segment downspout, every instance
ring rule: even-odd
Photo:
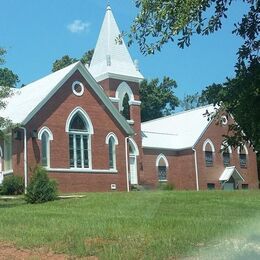
[[[28,179],[27,164],[27,132],[25,127],[21,127],[19,128],[23,129],[24,133],[24,182],[25,190],[25,194],[27,193]]]
[[[125,137],[125,148],[126,164],[126,177],[127,191],[128,193],[130,189],[129,188],[129,178],[128,163],[128,149],[127,140],[129,139],[129,135],[128,137]]]
[[[194,154],[195,168],[196,182],[196,190],[199,191],[199,181],[198,172],[197,157],[196,149],[193,147],[192,148],[193,152],[194,150]]]

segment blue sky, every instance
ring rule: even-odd
[[[85,51],[95,47],[101,25],[104,17],[107,0],[1,0],[0,29],[0,46],[6,48],[8,52],[5,65],[19,76],[20,84],[27,84],[50,73],[54,61],[66,54],[79,59]],[[138,59],[141,71],[145,78],[151,79],[157,77],[161,78],[165,75],[175,79],[178,83],[178,87],[175,92],[179,98],[183,98],[184,94],[192,94],[215,82],[220,83],[224,81],[227,76],[233,76],[237,49],[241,44],[241,40],[230,32],[234,29],[233,24],[241,18],[245,8],[241,1],[237,0],[230,11],[228,19],[224,22],[222,30],[212,35],[205,37],[196,36],[192,38],[192,43],[190,47],[183,50],[178,48],[175,44],[170,43],[163,47],[161,52],[151,56],[143,56],[135,44],[129,49],[133,59]],[[127,31],[138,10],[136,9],[132,0],[109,0],[116,20],[121,30]]]

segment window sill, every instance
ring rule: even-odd
[[[3,175],[6,175],[13,174],[13,169],[10,170],[2,171]]]
[[[106,173],[111,174],[109,173],[115,174],[119,172],[115,169],[95,169],[73,168],[46,168],[47,171],[52,172],[61,172],[78,173]]]

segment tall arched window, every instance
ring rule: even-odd
[[[109,168],[112,169],[116,169],[116,145],[118,145],[118,140],[115,134],[111,132],[111,133],[108,134],[106,138],[106,144],[108,144],[109,156]]]
[[[205,140],[205,141],[203,145],[203,149],[205,156],[205,163],[207,167],[209,167],[213,166],[213,155],[215,151],[214,145],[213,144],[211,140],[209,139]]]
[[[157,157],[156,164],[158,176],[158,180],[161,181],[167,181],[168,162],[166,157],[162,154],[161,154]]]
[[[90,142],[89,127],[87,122],[83,115],[79,112],[78,112],[73,115],[73,116],[70,121],[69,126],[69,149],[70,163],[70,167],[75,168],[90,168]]]
[[[127,93],[126,93],[123,99],[122,106],[123,106],[123,110],[121,112],[124,117],[128,120],[130,120],[130,112],[129,97]]]
[[[50,167],[50,140],[53,140],[53,136],[52,133],[49,128],[45,127],[44,127],[40,129],[38,135],[38,139],[41,140],[41,165],[45,167]]]
[[[230,165],[230,160],[232,151],[230,146],[228,146],[224,143],[221,147],[222,153],[223,163],[225,167]]]
[[[41,148],[41,162],[42,166],[47,166],[49,165],[48,160],[49,162],[49,136],[47,132],[45,130],[43,134],[42,133]]]
[[[238,151],[239,157],[240,167],[242,168],[246,168],[247,166],[247,157],[248,151],[246,146],[245,145],[241,147],[238,147]]]

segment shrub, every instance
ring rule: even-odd
[[[174,185],[172,184],[166,183],[168,182],[164,183],[160,182],[162,183],[159,183],[158,188],[160,190],[174,190]]]
[[[41,203],[55,200],[57,197],[57,185],[56,181],[52,180],[50,180],[45,169],[39,166],[37,166],[34,170],[29,184],[27,188],[27,192],[25,196],[25,200],[29,203]]]
[[[24,185],[23,178],[20,176],[16,176],[12,175],[10,176],[6,176],[3,180],[2,186],[1,189],[1,194],[6,195],[18,195],[23,193],[24,191]]]

